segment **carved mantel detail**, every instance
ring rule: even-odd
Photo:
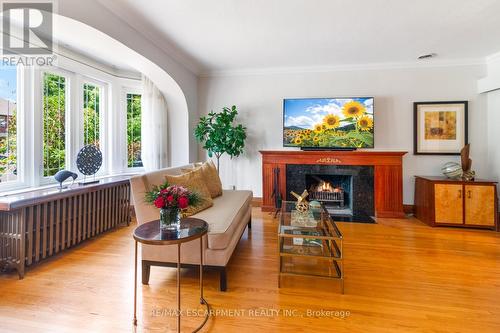
[[[342,163],[341,159],[329,157],[324,157],[316,160],[316,163],[320,163],[337,164]]]

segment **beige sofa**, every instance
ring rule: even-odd
[[[213,199],[213,206],[192,216],[206,221],[209,225],[209,233],[203,238],[204,256],[204,263],[205,267],[216,269],[220,272],[220,291],[227,291],[226,267],[247,225],[251,229],[251,210],[252,192],[240,190],[224,190],[223,195]],[[130,179],[132,195],[138,225],[139,224],[159,219],[159,210],[144,201],[144,194],[151,186],[165,183],[165,174],[178,175],[182,173],[181,169],[189,168],[189,165],[164,169],[135,176]],[[142,244],[142,284],[148,284],[151,266],[176,266],[177,258],[177,245],[161,246],[155,246]],[[187,267],[200,264],[199,239],[181,245],[181,262],[183,267]]]

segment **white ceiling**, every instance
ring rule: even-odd
[[[421,54],[433,52],[439,54],[437,59],[449,61],[476,60],[500,51],[500,0],[283,0],[102,0],[102,4],[109,8],[157,45],[197,73],[251,69],[301,67],[359,65],[366,64],[412,62]]]

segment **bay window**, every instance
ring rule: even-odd
[[[140,79],[121,78],[98,69],[89,67],[84,64],[59,58],[59,67],[44,68],[0,66],[0,192],[50,184],[55,182],[53,176],[60,170],[66,169],[79,173],[76,167],[76,156],[83,146],[91,144],[98,146],[103,155],[103,163],[98,176],[128,171],[132,168],[141,168],[141,102]]]

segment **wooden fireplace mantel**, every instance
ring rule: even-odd
[[[286,198],[286,164],[292,164],[342,165],[362,166],[374,166],[374,190],[375,212],[376,217],[397,218],[401,218],[405,216],[403,209],[402,162],[402,158],[408,152],[400,151],[307,151],[279,150],[277,151],[260,151],[262,158],[263,197],[262,208],[263,211],[274,211],[274,199],[272,199],[274,170],[279,169],[279,186],[282,196]]]

